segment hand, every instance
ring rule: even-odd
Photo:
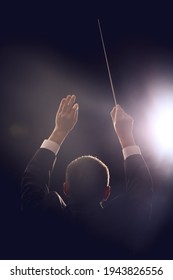
[[[77,122],[78,118],[78,109],[79,107],[77,103],[75,103],[76,97],[75,95],[68,95],[67,97],[62,99],[57,112],[55,120],[55,126],[54,130],[49,138],[49,140],[51,140],[55,142],[60,145],[64,140],[69,133],[74,127]]]
[[[132,117],[126,113],[125,112],[120,105],[115,105],[117,106],[113,108],[111,112],[111,115],[114,128],[119,140],[122,147],[122,148],[126,148],[124,147],[135,145],[135,142],[133,136],[133,125],[134,121]]]

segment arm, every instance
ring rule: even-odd
[[[133,121],[132,117],[125,113],[123,109],[118,105],[112,109],[111,114],[113,125],[121,146],[124,158],[124,164],[126,179],[126,186],[127,186],[125,199],[126,199],[125,207],[122,210],[124,217],[125,215],[127,229],[129,229],[129,235],[131,235],[130,242],[136,242],[138,238],[140,239],[144,237],[144,233],[151,215],[152,195],[153,187],[151,178],[150,173],[141,153],[140,148],[136,145],[133,134]]]
[[[133,118],[129,115],[122,109],[120,105],[116,105],[111,112],[111,114],[113,125],[121,146],[124,158],[124,163],[126,176],[127,188],[127,192],[136,195],[136,194],[140,196],[140,199],[144,199],[140,192],[150,194],[152,193],[152,182],[150,174],[147,166],[143,158],[139,147],[136,145],[133,134],[133,126],[134,122]]]
[[[50,206],[60,207],[64,206],[63,200],[61,198],[56,192],[49,192],[49,178],[56,159],[56,155],[61,145],[70,132],[74,127],[77,122],[78,118],[78,104],[75,104],[76,97],[73,95],[68,95],[67,97],[62,99],[57,112],[55,120],[55,126],[48,140],[44,141],[41,147],[36,153],[33,158],[29,163],[24,173],[22,181],[22,209],[25,211],[34,211],[39,208],[42,209]]]

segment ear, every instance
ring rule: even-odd
[[[108,198],[110,194],[110,186],[108,186],[110,185],[106,186],[103,196],[103,200],[106,201]]]
[[[66,182],[64,182],[63,187],[63,191],[66,196],[69,197],[69,184]]]

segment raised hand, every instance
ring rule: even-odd
[[[49,140],[51,140],[58,143],[59,144],[61,144],[66,137],[76,124],[78,119],[78,110],[79,106],[76,102],[75,104],[76,96],[74,95],[68,95],[67,97],[62,99],[57,112],[55,120],[55,126],[54,130],[49,138]]]

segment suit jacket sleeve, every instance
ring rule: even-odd
[[[134,205],[135,209],[137,207],[138,209],[142,208],[142,212],[149,218],[151,211],[152,198],[153,186],[152,179],[148,168],[146,163],[141,155],[134,155],[127,158],[124,163],[125,172],[126,180],[126,190],[128,199],[132,201]]]
[[[127,158],[124,163],[126,179],[126,198],[128,202],[126,205],[127,209],[124,209],[126,213],[128,213],[129,220],[127,221],[129,233],[132,237],[128,239],[134,243],[134,249],[139,250],[141,246],[144,248],[144,243],[147,244],[146,240],[148,236],[148,226],[150,221],[152,208],[152,201],[153,185],[150,173],[145,161],[141,155],[134,155]]]
[[[110,230],[112,236],[112,240],[116,235],[118,240],[120,240],[121,248],[122,251],[122,244],[124,244],[125,251],[129,249],[131,253],[132,251],[139,252],[144,246],[144,241],[148,235],[147,228],[148,227],[151,214],[152,198],[153,187],[152,182],[151,176],[147,166],[142,156],[140,155],[131,155],[124,161],[124,165],[126,181],[126,192],[116,197],[111,201],[110,210],[108,206],[108,211],[114,215],[110,214],[108,225],[110,228],[112,225],[112,231]]]
[[[55,192],[49,192],[49,179],[56,159],[54,153],[46,149],[40,148],[35,154],[29,163],[24,173],[22,181],[22,194],[21,198],[22,202],[22,209],[25,213],[29,211],[30,215],[33,211],[34,213],[38,211],[43,212],[51,208],[57,208],[61,209],[61,208],[65,207],[65,204],[60,196]]]

